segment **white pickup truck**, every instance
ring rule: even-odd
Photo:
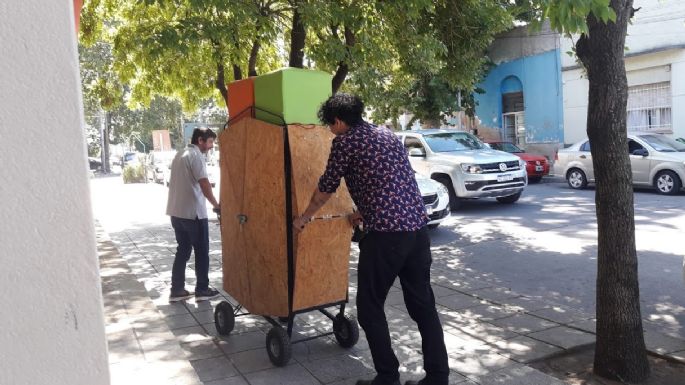
[[[427,176],[443,184],[449,192],[451,210],[457,209],[463,199],[474,199],[488,197],[495,198],[502,203],[513,203],[517,201],[528,182],[525,164],[520,158],[512,154],[491,149],[473,135],[462,131],[430,129],[426,130],[402,131],[397,133],[408,152],[411,165],[417,173]]]

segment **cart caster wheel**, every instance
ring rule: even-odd
[[[234,310],[230,303],[223,301],[219,303],[215,309],[214,315],[215,325],[217,332],[221,335],[228,335],[233,330],[235,323],[235,319]]]
[[[270,361],[276,366],[285,366],[290,359],[292,353],[290,340],[285,330],[280,327],[272,327],[268,333],[266,339],[266,348]]]
[[[342,313],[338,313],[333,322],[333,328],[334,334],[339,345],[344,348],[349,348],[355,345],[359,339],[359,327],[356,318],[352,316],[346,316]]]

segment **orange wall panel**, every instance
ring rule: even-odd
[[[227,85],[228,95],[228,104],[229,118],[231,119],[238,118],[238,115],[242,113],[241,117],[246,116],[252,116],[251,112],[243,112],[248,108],[254,106],[254,83],[253,78],[247,78],[230,83]]]

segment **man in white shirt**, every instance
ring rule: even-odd
[[[183,151],[179,151],[172,162],[171,168],[167,209],[166,213],[171,217],[171,222],[178,245],[172,270],[172,286],[169,301],[173,302],[188,299],[194,295],[185,289],[185,271],[187,262],[193,249],[195,254],[196,285],[194,294],[197,301],[210,299],[219,295],[218,291],[209,287],[208,273],[209,269],[209,244],[206,199],[210,202],[215,209],[219,209],[219,204],[215,198],[207,175],[205,154],[213,147],[216,135],[212,130],[205,128],[195,128],[190,143]]]

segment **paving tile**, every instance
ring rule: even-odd
[[[303,362],[314,361],[346,354],[350,354],[351,349],[345,349],[338,344],[334,337],[323,337],[317,339],[294,344],[292,346],[292,354],[293,358],[302,363]]]
[[[494,343],[492,344],[499,349],[495,351],[499,354],[521,363],[527,363],[550,355],[562,351],[562,349],[534,339],[524,336],[520,336],[515,338]]]
[[[685,363],[685,350],[683,351],[675,352],[667,354],[670,357],[674,359],[683,363]]]
[[[521,334],[527,334],[559,326],[559,324],[548,321],[526,314],[517,314],[512,316],[495,320],[489,322],[508,330]]]
[[[261,349],[249,350],[233,354],[229,357],[238,371],[244,375],[250,373],[271,368],[274,366],[269,359],[265,348],[259,348]],[[295,362],[293,360],[289,363]]]
[[[594,317],[591,315],[567,308],[558,306],[555,306],[550,308],[534,311],[531,314],[536,316],[542,318],[555,322],[562,324],[567,324],[572,323],[578,321],[587,320]]]
[[[506,288],[496,287],[491,287],[482,289],[470,291],[469,294],[474,295],[480,298],[495,302],[500,303],[509,299],[521,297],[521,294],[512,291]]]
[[[321,382],[326,383],[343,380],[351,378],[363,378],[372,377],[375,373],[370,355],[368,352],[360,354],[347,354],[310,362],[303,362],[302,365],[307,369]]]
[[[205,340],[209,340],[213,339],[213,336],[206,332],[205,329],[200,326],[192,326],[190,327],[171,330],[176,337],[180,343],[184,343]]]
[[[458,310],[462,309],[471,308],[485,304],[480,300],[470,296],[458,293],[456,294],[439,298],[436,299],[436,303],[452,310]]]
[[[243,377],[239,376],[235,376],[233,377],[227,378],[209,381],[205,381],[204,380],[203,385],[248,385],[248,383]]]
[[[190,362],[193,368],[194,368],[200,379],[203,382],[222,379],[230,377],[236,376],[238,373],[234,366],[227,358],[222,356],[223,357],[218,357],[198,360]]]
[[[239,334],[233,334],[226,336],[222,336],[217,342],[219,346],[224,353],[229,355],[235,353],[254,349],[266,347],[266,334],[260,330],[256,331]]]
[[[320,383],[312,374],[299,364],[294,364],[284,367],[276,367],[261,371],[250,373],[245,376],[251,385],[270,385],[274,384],[285,385],[320,385]]]
[[[568,324],[567,326],[585,331],[591,333],[595,334],[596,332],[596,320],[594,319],[590,319],[588,320],[578,321]]]
[[[587,333],[566,327],[562,326],[532,333],[527,336],[566,349],[583,345],[594,343],[596,339],[594,334]]]
[[[489,304],[485,304],[477,306],[466,309],[459,310],[460,313],[466,317],[464,318],[476,319],[480,321],[484,321],[488,322],[497,320],[512,316],[518,314],[512,310],[506,308],[502,306],[495,305]]]
[[[666,354],[685,350],[685,340],[672,337],[655,331],[645,330],[644,333],[645,343],[649,351],[654,351],[661,354]]]
[[[213,323],[214,321],[214,314],[213,310],[205,310],[207,311],[203,311],[191,313],[192,315],[200,325],[202,324]]]
[[[186,352],[186,358],[191,361],[222,356],[223,352],[219,348],[214,342],[213,340],[205,340],[201,341],[197,341],[180,344],[182,350]]]
[[[528,312],[534,312],[534,311],[552,307],[553,305],[545,301],[540,298],[528,297],[522,296],[524,297],[512,298],[508,299],[503,303],[514,310]]]
[[[171,316],[167,316],[164,318],[170,330],[181,328],[184,328],[192,326],[197,326],[199,325],[195,319],[191,314],[187,313],[188,314],[182,314]]]
[[[175,302],[168,304],[158,304],[157,307],[158,311],[164,315],[167,316],[179,315],[189,313],[185,306],[182,302]],[[167,302],[167,300],[162,300],[163,302]]]
[[[564,382],[530,367],[524,366],[514,366],[480,377],[476,381],[481,385],[498,385],[502,384],[511,385],[564,385]]]
[[[474,379],[514,365],[519,365],[518,363],[504,356],[494,353],[450,353],[448,356],[450,369],[456,372],[465,378]]]

